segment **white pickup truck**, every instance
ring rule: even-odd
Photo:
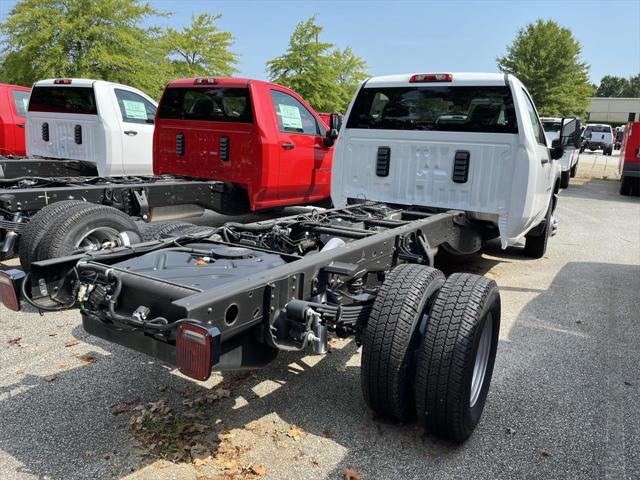
[[[579,149],[567,149],[559,160],[561,171],[560,188],[567,188],[569,185],[570,178],[576,177],[577,167],[579,159]],[[549,144],[560,137],[560,130],[564,119],[556,117],[541,117],[541,121]]]
[[[73,78],[69,79],[49,79],[36,82],[32,90],[26,120],[26,147],[28,156],[39,156],[58,159],[86,161],[96,163],[98,176],[152,175],[152,149],[154,122],[157,103],[143,92],[129,86],[98,80]]]
[[[560,139],[550,146],[531,97],[524,85],[513,75],[493,73],[444,73],[440,74],[406,74],[376,77],[363,82],[346,114],[334,154],[332,176],[332,200],[336,207],[368,200],[400,205],[422,206],[439,209],[464,211],[468,220],[480,230],[484,240],[498,237],[504,249],[525,237],[525,254],[538,259],[545,254],[548,237],[555,232],[556,224],[553,215],[560,186],[560,166],[558,161],[565,149],[574,150],[580,145],[577,119],[562,122]],[[482,245],[475,242],[465,251],[453,251],[462,254],[479,250]]]

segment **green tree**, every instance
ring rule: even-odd
[[[4,44],[0,54],[0,78],[5,82],[28,85],[39,79],[55,77],[80,77],[95,78],[124,83],[137,87],[154,96],[158,96],[169,74],[169,65],[163,48],[160,29],[142,27],[142,22],[153,17],[164,15],[148,4],[137,0],[20,0],[13,6],[0,29]]]
[[[297,24],[290,38],[286,53],[267,62],[269,77],[271,81],[287,86],[299,94],[318,111],[329,112],[333,111],[344,112],[360,80],[365,77],[366,62],[354,54],[349,46],[342,51],[335,48],[333,44],[319,41],[319,37],[323,28],[316,23],[316,15],[306,20]]]
[[[623,96],[624,90],[628,87],[629,81],[624,78],[615,76],[607,75],[602,78],[599,86],[597,88],[595,95],[598,97],[619,97]]]
[[[628,81],[627,86],[624,88],[621,96],[629,98],[640,98],[640,74],[630,77]]]
[[[219,75],[230,76],[238,70],[234,67],[238,62],[238,56],[229,50],[234,42],[233,34],[220,30],[214,23],[221,18],[221,15],[213,15],[205,13],[197,16],[192,16],[192,24],[179,31],[172,29],[167,30],[165,39],[170,59],[175,77],[185,77]]]
[[[520,30],[504,56],[497,58],[498,68],[504,72],[514,74],[524,83],[531,94],[540,113],[547,116],[582,115],[586,112],[593,91],[588,76],[590,66],[580,59],[581,45],[573,36],[571,30],[563,27],[553,21],[538,20]]]

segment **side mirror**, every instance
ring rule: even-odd
[[[342,120],[343,116],[339,114],[335,113],[331,113],[330,115],[329,124],[329,129],[331,130],[335,130],[338,132],[340,131],[342,124]],[[337,139],[337,134],[336,137]]]
[[[551,146],[550,153],[551,160],[556,160],[560,159],[563,155],[564,153],[564,149],[561,143],[561,139],[554,139]]]
[[[581,141],[580,128],[580,121],[576,118],[562,118],[561,129],[559,140],[560,140],[560,146],[565,148],[572,149],[580,148]]]

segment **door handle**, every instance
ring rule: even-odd
[[[24,128],[25,127],[25,123],[16,123],[17,126],[21,128]]]
[[[124,131],[124,134],[131,136],[133,136],[137,135],[138,132],[136,131],[130,130],[126,130],[128,131]]]
[[[295,148],[295,144],[294,143],[286,142],[287,143],[282,143],[281,146],[286,150],[290,150]]]

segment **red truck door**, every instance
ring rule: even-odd
[[[12,155],[23,156],[26,154],[25,139],[25,117],[29,100],[30,88],[12,85],[7,85],[5,92],[6,98],[4,103],[8,106],[2,114],[2,130],[3,128],[2,143],[0,146],[0,154],[5,155]]]
[[[278,198],[293,203],[302,203],[311,200],[329,197],[331,161],[331,150],[324,145],[325,129],[320,122],[303,103],[289,93],[272,86],[271,95],[278,131],[277,137],[279,148],[279,167]]]

